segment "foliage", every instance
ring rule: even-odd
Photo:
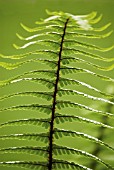
[[[13,97],[14,99],[14,104],[1,109],[1,112],[15,112],[15,114],[24,113],[25,116],[28,112],[32,114],[27,118],[13,120],[1,123],[1,128],[14,127],[18,126],[19,133],[10,133],[0,136],[0,139],[5,141],[10,140],[21,140],[22,147],[17,145],[1,149],[0,153],[21,153],[18,161],[16,160],[2,161],[0,163],[2,167],[4,165],[35,169],[49,169],[47,170],[56,169],[91,169],[91,165],[94,169],[92,161],[93,159],[98,165],[101,164],[101,168],[109,169],[113,169],[112,164],[101,158],[91,150],[89,150],[89,146],[93,146],[94,142],[99,147],[100,145],[106,149],[109,153],[113,154],[114,148],[108,143],[104,142],[101,138],[94,136],[93,131],[96,132],[97,127],[108,129],[108,131],[112,132],[114,128],[113,126],[107,124],[107,122],[98,121],[96,116],[104,116],[113,121],[114,114],[110,111],[100,110],[89,106],[89,103],[83,104],[83,100],[91,101],[91,100],[108,104],[112,106],[114,105],[113,99],[113,95],[104,92],[96,87],[96,82],[94,86],[79,80],[80,75],[86,74],[89,80],[89,74],[93,79],[95,77],[105,83],[109,82],[114,83],[114,79],[101,73],[104,72],[113,70],[114,64],[109,64],[114,61],[114,58],[107,58],[102,56],[102,53],[113,49],[114,47],[104,48],[92,44],[91,41],[95,39],[103,39],[109,36],[112,32],[98,34],[104,31],[110,26],[110,23],[100,28],[93,26],[101,20],[101,16],[97,17],[95,12],[90,13],[92,14],[77,16],[68,13],[58,12],[47,12],[50,16],[49,18],[36,22],[39,26],[31,29],[21,23],[21,25],[26,31],[32,34],[30,37],[25,38],[17,34],[18,38],[27,43],[20,47],[14,44],[15,48],[23,50],[32,45],[34,45],[35,50],[20,54],[10,56],[0,55],[3,60],[7,60],[18,61],[10,63],[4,61],[0,63],[1,67],[10,70],[19,69],[20,67],[24,67],[24,72],[6,80],[0,82],[1,88],[16,87],[17,91],[14,93],[8,94],[0,98],[2,102],[8,99],[9,103]],[[21,155],[22,153],[35,155],[40,157],[32,160],[21,160]],[[95,63],[98,61],[108,63],[109,65],[105,67]],[[24,100],[23,104],[16,105],[15,102],[19,97],[19,101]],[[92,163],[88,166],[84,160],[85,156]],[[35,126],[35,131],[30,131],[29,125],[31,127]],[[37,141],[35,144],[29,143],[32,140]],[[37,69],[34,69],[35,63],[37,64]],[[31,83],[34,90],[30,90]],[[82,102],[76,101],[76,96],[80,101]],[[31,100],[27,103],[28,97]],[[95,71],[90,71],[92,67]],[[32,67],[28,66],[33,63]],[[24,84],[25,82],[25,88],[23,91]],[[25,125],[28,129],[24,129]],[[85,133],[87,129],[89,133]],[[26,140],[24,144],[22,140]],[[37,131],[39,127],[40,132]],[[93,115],[96,120],[91,116]],[[79,160],[79,156],[82,160]]]

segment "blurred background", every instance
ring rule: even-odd
[[[99,15],[100,14],[103,14],[102,26],[105,23],[112,22],[111,28],[109,29],[114,29],[113,15],[114,17],[114,0],[0,0],[0,52],[2,53],[9,54],[15,52],[15,50],[12,46],[13,43],[16,43],[17,39],[15,33],[23,31],[22,30],[21,26],[20,28],[20,23],[24,23],[26,25],[30,26],[34,26],[35,21],[39,20],[41,18],[46,18],[47,16],[45,10],[48,9],[52,11],[60,11],[68,12],[74,14],[74,15],[91,13],[93,11],[97,11]],[[113,41],[113,37],[111,41],[109,38],[109,40],[110,45]]]
[[[81,15],[90,13],[93,11],[97,11],[98,15],[103,14],[102,21],[96,26],[100,26],[99,27],[111,22],[112,23],[110,27],[107,32],[114,29],[114,0],[0,0],[0,53],[6,55],[19,54],[26,51],[24,50],[20,51],[15,49],[12,44],[22,45],[23,43],[17,38],[16,34],[17,32],[25,37],[29,35],[26,31],[23,31],[23,29],[20,25],[21,22],[29,27],[35,27],[35,21],[37,21],[41,18],[47,18],[48,16],[45,10],[47,9],[51,11],[61,11],[74,14],[75,15]],[[79,77],[79,81],[85,79],[85,82],[91,82],[91,86],[92,85],[98,88],[104,92],[113,93],[114,88],[114,84],[108,82],[104,83],[97,78],[95,79],[90,76],[88,80],[86,75]],[[31,112],[24,116],[24,112],[17,111],[16,114],[13,112],[11,113],[5,112],[0,115],[0,121],[3,122],[10,120],[14,120],[20,118],[32,117],[37,116]],[[25,66],[23,66],[16,71],[8,71],[0,67],[0,79],[3,80],[7,79],[19,73],[23,72]],[[109,108],[109,111],[114,113],[114,108],[107,105],[101,103],[98,107],[98,102],[88,101],[83,99],[82,103],[87,104],[92,107],[103,110],[107,111]],[[95,43],[103,47],[111,46],[114,42],[114,32],[110,37],[109,37],[100,41],[95,39]],[[109,152],[104,150],[100,156],[106,161],[108,157],[108,162],[114,166],[114,155]],[[8,140],[9,141],[0,141],[1,147],[3,148],[7,146],[17,145],[20,146],[22,145],[21,142]],[[18,91],[18,87],[4,88],[0,91],[1,96],[9,93]],[[106,131],[107,136],[106,141],[112,146],[114,146],[114,136],[112,135],[112,131]],[[14,129],[7,128],[1,129],[0,134],[13,133],[18,131],[18,127]],[[10,106],[14,101],[16,105],[19,102],[24,102],[18,98],[17,101],[14,100],[2,102],[1,107],[3,107],[6,105]],[[10,155],[6,154],[2,154],[0,158],[3,160],[8,160],[11,156],[13,161],[15,160],[15,156]],[[89,144],[85,142],[84,150],[86,145],[86,150],[92,152],[94,149],[95,145],[89,146]],[[114,57],[114,50],[102,54],[105,57],[110,57],[108,58]],[[104,75],[110,76],[110,77],[114,78],[114,70],[108,72],[100,72]],[[78,163],[85,161],[85,165],[90,165],[90,162],[86,159],[77,157]],[[94,127],[91,127],[93,131],[94,136],[99,137],[99,129],[94,129]],[[18,168],[0,167],[0,170],[21,170]],[[29,157],[22,155],[21,159],[28,159],[32,160],[37,159],[35,156]],[[88,132],[87,127],[91,126],[82,125],[81,128],[82,132],[84,128],[86,133]],[[98,117],[93,116],[93,119],[101,121],[105,118]],[[75,146],[76,141],[71,140],[71,144]],[[80,124],[76,124],[77,129],[81,130],[80,129]],[[81,146],[81,144],[77,147],[82,150],[83,141]],[[103,66],[109,66],[104,63],[98,62]],[[37,131],[34,126],[33,129],[29,129],[31,131]],[[77,97],[77,101],[81,102],[81,98]],[[30,102],[29,98],[25,98],[28,103]],[[114,122],[110,121],[108,123],[114,125]],[[86,113],[87,118],[91,117],[91,114],[87,115]],[[20,158],[19,155],[15,155],[17,159]],[[101,168],[99,164],[99,170],[106,170]],[[20,133],[22,132],[23,128],[24,127],[20,128]],[[25,132],[28,130],[28,127],[25,127]],[[20,84],[19,88],[22,89],[22,84]],[[23,88],[26,89],[26,84],[24,84]],[[65,128],[70,125],[65,124]],[[36,142],[33,142],[33,145],[36,145]],[[71,125],[71,127],[75,127],[75,125]],[[29,67],[34,67],[34,64]],[[81,142],[77,140],[78,144]],[[94,83],[96,79],[96,85]],[[37,85],[34,89],[37,89]],[[39,128],[38,131],[42,131]],[[31,85],[30,89],[33,88]],[[30,51],[32,48],[30,46]],[[28,142],[29,146],[31,144]],[[73,158],[75,161],[75,156]],[[3,59],[0,60],[3,61]],[[82,114],[84,113],[79,113]]]

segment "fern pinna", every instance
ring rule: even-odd
[[[113,46],[108,48],[103,48],[93,44],[95,39],[99,40],[109,36],[113,32],[104,33],[100,34],[99,32],[105,31],[110,25],[110,23],[102,27],[94,27],[93,25],[97,23],[101,20],[101,16],[97,17],[95,11],[88,15],[84,15],[76,16],[68,13],[58,12],[51,12],[47,11],[50,17],[44,20],[37,22],[38,27],[30,28],[22,24],[21,25],[26,31],[31,33],[32,35],[26,38],[23,37],[18,34],[17,35],[23,42],[29,41],[21,47],[14,45],[17,49],[24,51],[23,54],[7,56],[0,54],[3,61],[0,63],[2,67],[8,70],[13,70],[13,78],[1,81],[1,90],[6,87],[6,94],[1,98],[1,102],[5,102],[7,100],[9,102],[9,106],[1,108],[1,112],[10,114],[14,113],[18,115],[16,119],[7,120],[1,123],[1,128],[13,127],[10,134],[8,133],[0,135],[0,140],[5,142],[9,140],[10,145],[0,149],[1,154],[12,154],[20,153],[20,157],[16,161],[13,156],[10,156],[10,160],[3,160],[0,162],[1,166],[15,166],[22,168],[46,170],[63,169],[91,169],[90,162],[93,160],[99,164],[101,169],[113,169],[113,163],[101,157],[100,158],[92,154],[94,143],[98,146],[101,146],[105,151],[114,156],[113,153],[114,149],[112,144],[108,143],[97,138],[96,132],[98,126],[105,128],[112,133],[114,128],[110,125],[105,124],[100,121],[100,115],[108,117],[112,122],[114,117],[113,113],[102,110],[99,110],[89,106],[92,100],[99,103],[102,102],[109,104],[113,106],[114,103],[111,99],[114,95],[108,94],[97,88],[96,82],[93,87],[89,81],[89,77],[95,78],[104,83],[109,82],[110,83],[114,83],[114,79],[105,75],[103,72],[113,70],[114,66],[113,62],[114,58],[107,58],[102,56],[102,53],[113,49]],[[85,73],[88,78],[88,83],[80,80],[85,78],[81,73]],[[16,141],[16,139],[21,140],[21,144],[11,144],[11,141]],[[100,61],[103,63],[109,63],[110,65],[104,67],[96,61]],[[21,159],[22,153],[27,154],[23,159]],[[32,157],[28,157],[28,154],[32,154]],[[30,142],[31,140],[36,141],[36,143]],[[11,94],[11,92],[7,94],[7,91],[13,91]],[[18,127],[17,132],[15,131],[16,126]],[[17,100],[19,104],[15,104]],[[19,116],[21,113],[22,119]],[[6,59],[9,62],[5,62]],[[18,62],[12,62],[16,60]],[[34,154],[37,157],[33,157]]]

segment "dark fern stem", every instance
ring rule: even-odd
[[[50,128],[49,141],[49,162],[48,169],[51,170],[52,170],[52,164],[53,158],[52,154],[53,150],[53,142],[54,126],[55,111],[56,109],[56,98],[58,89],[58,85],[60,74],[59,76],[60,71],[60,67],[62,54],[63,48],[64,39],[67,26],[69,19],[67,19],[64,26],[63,33],[60,45],[60,48],[58,62],[57,66],[56,79],[55,84],[53,97],[52,112],[51,120],[50,124]]]
[[[98,139],[103,141],[105,137],[105,132],[106,128],[104,127],[100,127],[98,130],[99,133],[98,138]],[[100,152],[102,151],[101,147],[97,145],[95,149],[92,153],[93,155],[98,156],[99,156]],[[90,165],[90,168],[96,170],[97,166],[98,165],[96,161],[93,160]],[[113,106],[110,104],[108,104],[104,107],[106,107],[106,111],[111,113],[111,110]],[[107,124],[108,124],[108,117],[106,116],[102,116],[102,123]],[[114,102],[114,99],[109,100],[112,102]]]

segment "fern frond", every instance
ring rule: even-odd
[[[16,117],[18,110],[24,114],[29,111],[34,111],[35,118],[32,117],[28,118],[26,114],[20,120],[19,118],[3,121],[0,125],[1,130],[6,130],[5,126],[12,127],[19,126],[17,127],[23,131],[21,133],[17,132],[11,135],[10,131],[5,134],[0,136],[0,140],[12,141],[19,140],[24,140],[25,145],[20,147],[15,145],[12,147],[5,146],[0,149],[0,153],[4,154],[15,153],[26,154],[32,154],[35,156],[41,156],[46,162],[24,161],[11,161],[4,161],[0,162],[0,166],[16,166],[21,169],[21,168],[45,170],[60,169],[72,169],[91,170],[83,160],[77,161],[77,155],[87,158],[89,162],[94,161],[103,169],[114,169],[112,162],[110,164],[104,159],[104,155],[101,153],[101,158],[94,152],[84,150],[84,141],[87,141],[87,150],[93,141],[98,147],[103,147],[108,150],[110,155],[114,149],[108,138],[108,142],[104,142],[102,136],[94,137],[94,133],[88,130],[92,126],[94,130],[95,134],[97,134],[97,126],[100,126],[101,134],[106,127],[108,134],[108,132],[112,133],[114,128],[113,126],[113,119],[114,115],[112,112],[112,108],[114,105],[113,94],[109,94],[98,88],[96,88],[96,81],[92,87],[90,80],[88,80],[88,74],[93,78],[95,77],[107,84],[110,82],[114,83],[113,77],[105,75],[105,71],[109,73],[114,69],[114,57],[107,57],[102,55],[102,53],[107,52],[114,49],[114,45],[107,47],[102,47],[93,43],[95,38],[97,40],[103,39],[111,35],[113,31],[107,31],[107,29],[110,25],[110,23],[100,27],[96,27],[97,23],[101,20],[102,14],[98,16],[96,11],[86,15],[74,15],[69,13],[59,12],[53,12],[47,11],[49,17],[36,22],[37,26],[29,28],[27,25],[21,24],[22,28],[27,32],[31,34],[26,37],[16,33],[17,37],[22,41],[22,45],[13,44],[14,48],[26,51],[29,46],[35,46],[31,49],[37,49],[32,51],[23,53],[16,55],[6,55],[0,54],[1,61],[0,66],[8,71],[13,70],[15,77],[11,76],[6,80],[1,81],[0,85],[5,92],[5,95],[0,98],[2,102],[3,106],[0,111],[4,113],[5,111],[11,113],[11,111],[15,111]],[[103,108],[89,106],[88,102],[82,101],[77,103],[72,99],[74,94],[77,98],[79,96],[81,100],[97,101],[95,104],[102,102],[112,107],[106,110]],[[63,143],[62,146],[57,144],[63,139],[68,137],[69,143],[71,139],[79,138],[81,150],[78,149],[78,142],[74,149],[71,142],[71,148],[69,148],[67,144]],[[31,140],[42,142],[43,146],[28,146],[27,142]],[[67,122],[71,122],[78,130],[73,131],[71,125],[70,130],[68,126],[64,129],[60,129],[61,124],[65,127]],[[88,133],[87,135],[80,127],[83,123],[90,124],[87,129]],[[78,112],[73,113],[69,112],[65,115],[64,110],[68,107],[71,111],[71,108],[78,109]],[[76,78],[84,73],[85,73],[87,79],[87,83]],[[69,158],[67,157],[60,159],[60,157],[67,154],[69,155],[73,154],[76,155],[71,161],[67,160]],[[23,96],[23,103],[14,104],[10,103],[12,97],[14,102],[17,98],[17,101],[22,99]],[[28,128],[25,134],[23,127],[34,127],[30,133]],[[77,86],[81,86],[78,88],[83,88],[83,92],[76,90]],[[85,116],[85,111],[93,112],[94,113]],[[5,101],[11,104],[8,106],[4,106],[4,102]],[[110,121],[102,121],[101,116],[102,116]],[[39,128],[39,133],[34,132],[34,128]],[[19,68],[20,73],[21,66],[22,68],[21,73],[17,74]],[[44,104],[41,98],[46,99]],[[8,95],[7,91],[7,87],[10,92]],[[29,97],[29,102],[25,99]],[[12,84],[16,87],[14,90]],[[87,69],[86,66],[92,67]],[[77,66],[81,63],[81,67]],[[80,116],[80,111],[83,116]],[[27,67],[30,65],[31,68]],[[34,97],[36,97],[34,102]]]
[[[63,56],[62,63],[65,64],[69,64],[69,62],[75,62],[73,61],[77,62],[84,63],[95,68],[99,70],[105,71],[109,71],[113,70],[114,66],[114,65],[112,65],[107,67],[103,67],[99,65],[97,65],[91,62],[89,62],[80,58],[74,57],[76,56],[71,56],[69,57]]]
[[[87,52],[80,50],[78,50],[74,48],[70,48],[66,47],[66,49],[64,46],[64,54],[68,55],[73,54],[77,54],[86,56],[90,58],[97,59],[98,60],[105,61],[109,62],[114,61],[114,58],[105,58],[99,55],[97,55]]]
[[[1,100],[3,100],[17,96],[27,96],[40,97],[45,99],[49,101],[50,100],[52,99],[52,93],[50,92],[39,92],[33,91],[35,92],[31,91],[32,92],[28,91],[26,92],[20,92],[8,95],[1,98],[0,99]]]
[[[60,82],[59,82],[61,86],[61,87],[67,85],[72,84],[81,85],[88,88],[88,89],[98,92],[100,94],[101,94],[106,97],[113,98],[113,95],[107,94],[101,91],[96,88],[95,88],[92,86],[83,82],[73,79],[67,78],[60,78]]]
[[[76,121],[83,122],[89,124],[87,123],[93,124],[98,126],[102,126],[102,127],[114,129],[114,127],[107,125],[97,121],[93,120],[78,116],[63,114],[57,113],[55,117],[55,120],[57,124],[66,122],[67,121],[71,122]]]
[[[33,104],[27,104],[29,105],[25,104],[27,105],[22,105],[14,106],[7,108],[5,108],[1,110],[0,111],[6,111],[11,110],[9,111],[18,110],[35,110],[38,111],[36,110],[43,111],[45,113],[50,114],[51,110],[51,107],[49,105],[45,105]]]
[[[61,67],[61,71],[63,74],[74,73],[87,73],[93,76],[99,77],[100,79],[108,81],[114,82],[114,79],[113,79],[109,77],[98,74],[96,74],[96,73],[89,70],[77,67],[78,68],[65,66],[63,67]]]
[[[97,28],[95,27],[96,28],[91,28],[91,31],[96,32],[101,32],[107,29],[111,24],[112,23],[109,23],[105,25]],[[67,29],[68,31],[72,31],[83,30],[83,28],[81,28],[77,26],[77,27],[72,24],[69,24]]]
[[[19,82],[19,81],[23,81],[23,80],[19,78],[21,78],[28,75],[32,75],[39,74],[46,75],[52,78],[53,78],[54,74],[55,76],[55,71],[53,70],[33,70],[31,71],[25,72],[22,74],[16,76],[10,79],[6,80],[0,81],[0,86],[4,87],[4,86]],[[50,83],[51,85],[51,82]]]
[[[29,162],[25,161],[8,161],[6,162],[0,162],[0,165],[9,166],[14,167],[25,168],[29,169],[27,168],[36,169],[37,168],[39,170],[44,170],[42,169],[46,170],[47,168],[47,166],[46,162],[35,162],[27,161]]]
[[[17,83],[23,81],[27,81],[36,83],[40,83],[45,85],[50,89],[53,87],[54,83],[53,81],[48,79],[42,78],[26,78],[14,79],[13,77],[13,80],[5,81],[1,82],[0,85],[1,86],[5,86],[10,84]]]
[[[106,116],[112,116],[113,118],[114,114],[106,112],[105,112],[91,108],[87,106],[82,104],[76,103],[69,101],[57,101],[57,105],[58,109],[60,109],[66,107],[70,107],[68,106],[73,107],[75,107],[81,109],[83,109],[97,113],[102,114]]]
[[[71,168],[72,169],[76,169],[74,168],[81,170],[93,170],[89,168],[87,168],[87,167],[73,162],[67,161],[62,160],[54,159],[53,163],[54,165],[55,170],[56,168],[59,169],[57,168],[62,169],[67,169]]]
[[[72,38],[70,37],[74,38],[81,37],[95,39],[93,38],[98,39],[105,38],[111,35],[113,31],[111,31],[107,33],[101,35],[93,34],[79,33],[75,31],[73,32],[67,31],[66,34],[66,40],[68,38]]]
[[[5,135],[1,135],[0,138],[1,140],[10,139],[27,140],[31,140],[40,141],[46,143],[48,142],[48,133],[43,133],[37,134],[31,133],[33,134],[17,134]]]
[[[77,137],[75,136],[79,137],[89,140],[96,143],[100,145],[102,145],[113,151],[114,151],[114,148],[110,146],[106,143],[100,140],[99,139],[92,136],[88,135],[87,134],[75,131],[66,130],[62,129],[59,129],[55,128],[54,132],[55,130],[55,134],[54,134],[56,139],[58,139],[62,137],[62,136],[66,136]]]
[[[54,148],[54,153],[55,155],[59,155],[63,154],[61,155],[68,154],[74,154],[81,155],[87,157],[91,159],[93,159],[98,162],[102,164],[108,168],[109,169],[113,169],[113,167],[112,167],[108,164],[104,162],[104,161],[97,157],[87,152],[80,150],[72,148],[60,146],[59,145],[55,145]]]
[[[0,152],[3,153],[26,153],[38,155],[45,157],[47,156],[47,148],[45,147],[35,147],[29,146],[31,147],[13,147],[0,149]]]
[[[75,31],[74,32],[68,31],[66,33],[66,39],[71,38],[71,37],[74,38],[80,37],[89,38],[94,39],[92,38],[99,39],[109,37],[112,33],[114,31],[111,31],[105,34],[99,35],[95,34],[91,34],[79,33]]]
[[[43,29],[47,29],[43,27],[31,28],[30,28],[26,26],[22,23],[20,24],[21,26],[25,31],[30,32],[41,31]]]
[[[0,62],[0,66],[6,69],[10,70],[18,68],[18,67],[23,65],[24,64],[30,63],[33,62],[41,62],[45,64],[48,64],[50,67],[55,68],[56,66],[56,65],[55,61],[51,60],[41,59],[29,59],[31,60],[26,60],[22,62],[18,62],[13,64],[12,63]]]
[[[42,25],[34,28],[30,28],[27,26],[21,23],[21,26],[25,31],[30,32],[38,32],[42,31],[45,32],[46,31],[47,33],[48,30],[51,31],[49,30],[56,31],[54,30],[58,31],[59,30],[60,31],[61,30],[62,32],[63,28],[62,26],[64,25],[61,26],[61,25],[58,25],[58,22],[60,24],[60,22],[54,20],[52,24],[51,25],[51,21],[49,26],[46,22],[45,22],[41,24]],[[16,34],[20,39],[24,40],[26,40],[24,39],[23,38],[23,37],[18,34]],[[33,35],[33,38],[37,37],[38,34],[34,34],[36,35]],[[31,40],[31,37],[30,39],[26,39],[27,40]],[[36,24],[38,23],[37,21]],[[55,26],[54,24],[55,22]]]
[[[18,120],[10,121],[3,123],[0,124],[0,128],[7,126],[18,126],[19,124],[19,126],[23,125],[27,125],[27,124],[31,125],[35,125],[36,126],[41,125],[41,126],[46,128],[46,130],[49,126],[49,119],[39,119],[34,118],[30,119],[26,119]]]
[[[36,44],[46,46],[51,46],[56,48],[57,50],[59,47],[59,43],[57,41],[49,40],[45,39],[47,40],[40,40],[32,41],[28,43],[27,43],[20,47],[14,44],[13,44],[16,49],[22,49],[26,48],[31,45]],[[29,36],[29,38],[30,38],[30,37]]]
[[[100,101],[114,105],[114,101],[113,103],[112,101],[97,97],[95,97],[91,95],[89,95],[85,93],[75,90],[65,89],[61,88],[58,90],[58,94],[60,97],[64,95],[79,95],[88,99],[97,100],[95,101]]]
[[[72,46],[78,46],[86,48],[91,50],[95,50],[105,52],[113,49],[114,47],[114,46],[109,47],[105,48],[100,47],[95,45],[89,44],[85,42],[86,43],[78,41],[77,41],[73,39],[67,39],[64,41],[64,45],[65,47]]]
[[[35,51],[29,52],[24,54],[16,55],[6,56],[2,54],[0,54],[0,57],[3,58],[16,59],[22,59],[29,56],[34,55],[42,54],[53,57],[55,60],[55,56],[57,59],[58,53],[59,52],[52,50],[37,50]],[[41,59],[42,61],[42,58]]]

